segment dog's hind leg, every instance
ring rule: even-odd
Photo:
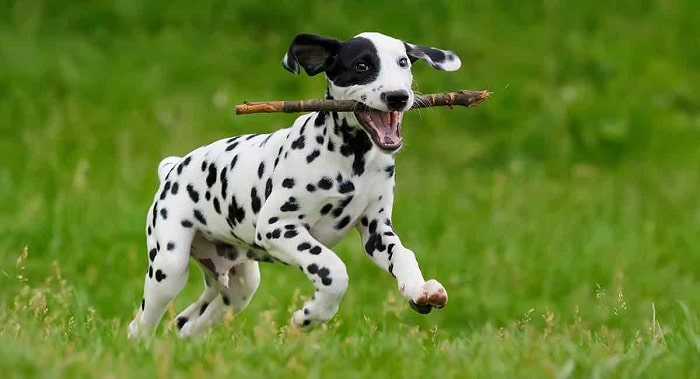
[[[219,283],[207,276],[203,269],[205,287],[203,292],[197,300],[191,304],[176,317],[176,323],[177,327],[180,331],[179,333],[180,337],[187,337],[192,335],[192,325],[196,323],[196,321],[205,311],[208,307],[216,298],[219,294],[220,288],[222,287]]]
[[[128,337],[133,338],[153,333],[171,301],[184,287],[187,281],[188,273],[188,263],[190,255],[190,248],[194,235],[193,228],[183,225],[175,212],[168,213],[167,203],[169,199],[163,200],[163,195],[160,200],[155,201],[149,212],[147,238],[149,267],[145,276],[144,293],[138,314],[130,324],[128,330]]]
[[[221,291],[204,300],[205,294],[209,294],[214,285],[206,289],[204,293],[197,302],[187,309],[194,308],[183,325],[178,317],[178,326],[182,325],[180,331],[180,337],[187,337],[202,333],[215,326],[220,324],[226,311],[230,308],[235,315],[247,307],[260,283],[260,275],[258,263],[253,261],[248,261],[236,265],[229,270],[229,287],[220,286],[216,287]]]

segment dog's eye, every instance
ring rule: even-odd
[[[400,58],[398,62],[399,66],[404,68],[407,67],[408,67],[408,59],[405,57],[401,58]]]
[[[358,72],[365,72],[369,70],[369,66],[365,63],[363,62],[359,62],[355,64],[355,70]]]

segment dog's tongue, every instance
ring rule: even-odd
[[[403,114],[402,112],[390,112],[371,111],[367,112],[362,112],[358,113],[358,116],[364,124],[372,130],[370,133],[375,141],[380,147],[388,149],[394,149],[401,145],[402,139],[400,132],[400,125]]]

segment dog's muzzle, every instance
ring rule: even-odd
[[[402,145],[401,124],[403,113],[398,111],[384,112],[376,110],[364,110],[362,111],[356,111],[355,114],[360,124],[370,135],[373,141],[380,149],[391,152],[399,149]]]

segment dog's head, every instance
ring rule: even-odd
[[[420,59],[425,61],[438,70],[451,71],[458,70],[462,62],[454,52],[425,46],[411,44],[379,33],[368,32],[360,34],[346,42],[309,34],[299,34],[293,40],[282,62],[283,66],[291,72],[298,74],[302,68],[310,76],[325,72],[328,79],[328,96],[333,99],[352,100],[365,104],[374,110],[354,112],[348,119],[350,123],[361,126],[370,136],[373,142],[382,150],[389,152],[397,151],[402,145],[400,126],[403,114],[413,106],[413,100],[411,64]]]

